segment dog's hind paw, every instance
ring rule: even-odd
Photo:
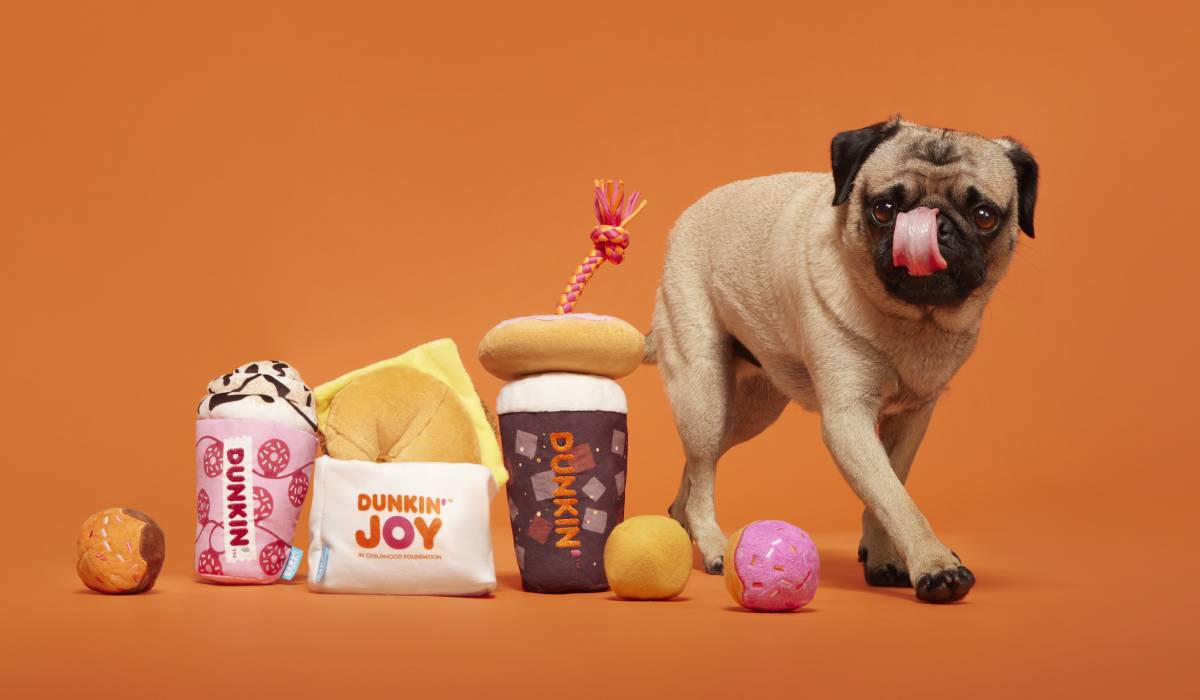
[[[723,555],[709,559],[705,559],[704,564],[705,572],[712,575],[722,575],[724,571]]]
[[[963,565],[956,568],[947,569],[931,574],[926,574],[920,577],[916,584],[916,596],[922,601],[932,603],[947,603],[959,600],[966,596],[975,583],[975,578],[972,572]]]
[[[682,508],[678,507],[673,503],[667,510],[668,516],[677,521],[684,529],[688,533],[689,537],[693,539],[690,525]]]
[[[908,572],[899,568],[895,564],[890,563],[874,568],[864,567],[864,574],[865,580],[869,585],[877,587],[896,587],[903,588],[912,586]]]
[[[902,562],[898,560],[890,561],[872,561],[868,550],[864,547],[860,547],[858,551],[858,561],[862,563],[865,581],[871,586],[880,587],[912,587],[909,574]]]

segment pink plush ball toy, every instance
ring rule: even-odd
[[[741,528],[730,539],[724,559],[724,575],[727,588],[735,602],[753,611],[782,612],[795,610],[811,602],[817,590],[820,566],[817,549],[808,534],[800,528],[780,520],[760,520]]]

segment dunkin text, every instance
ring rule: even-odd
[[[252,560],[257,558],[256,543],[253,513],[252,496],[255,492],[254,476],[247,459],[248,455],[252,454],[253,444],[250,436],[228,437],[223,444],[223,462],[225,467],[222,473],[222,509],[224,516],[225,557],[232,562]]]
[[[560,537],[555,544],[557,548],[578,548],[581,543],[577,538],[579,534],[579,514],[575,506],[578,502],[576,491],[569,488],[576,481],[575,469],[570,462],[575,458],[571,451],[574,445],[574,437],[572,432],[556,432],[549,435],[550,444],[556,453],[552,459],[551,466],[557,487],[553,494],[553,504],[557,507],[554,516],[555,531]]]

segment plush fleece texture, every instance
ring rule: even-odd
[[[495,432],[459,356],[453,340],[441,339],[422,345],[399,356],[349,373],[316,388],[317,421],[325,441],[325,453],[338,459],[377,462],[465,462],[482,464],[490,469],[499,487],[507,481]]]

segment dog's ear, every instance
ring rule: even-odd
[[[838,133],[831,142],[831,160],[835,189],[835,194],[832,204],[837,206],[847,201],[853,189],[854,180],[860,169],[874,150],[882,143],[893,136],[900,129],[900,120],[898,116],[888,121],[878,123],[859,129]]]
[[[1007,137],[999,140],[1006,148],[1006,154],[1013,166],[1016,174],[1018,209],[1018,223],[1021,230],[1032,239],[1035,235],[1034,228],[1034,211],[1037,197],[1038,179],[1038,164],[1028,150],[1014,139]]]

